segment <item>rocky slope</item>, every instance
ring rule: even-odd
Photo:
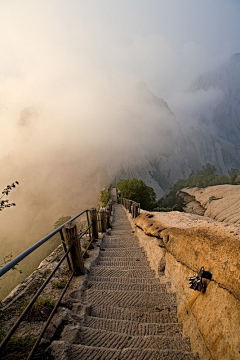
[[[240,224],[240,185],[227,185],[220,185],[208,187],[203,189],[195,188],[185,188],[180,191],[179,195],[182,196],[186,203],[185,210],[187,212],[195,214],[203,215],[219,221],[236,224]]]

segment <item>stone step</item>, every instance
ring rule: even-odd
[[[134,267],[148,267],[149,269],[149,263],[144,259],[139,260],[141,259],[131,260],[125,259],[121,261],[122,260],[107,260],[103,258],[104,259],[98,259],[96,262],[97,266],[98,265],[109,267],[126,267],[128,266],[129,268]]]
[[[131,335],[138,335],[142,336],[149,335],[157,335],[172,336],[181,335],[182,331],[182,325],[177,323],[161,323],[163,324],[155,323],[140,323],[132,321],[126,320],[122,320],[99,318],[86,315],[83,321],[83,327],[89,327],[94,329],[105,330],[112,332],[121,333]]]
[[[141,254],[140,256],[133,256],[130,258],[120,257],[116,257],[118,256],[112,257],[106,256],[105,252],[101,252],[99,255],[99,256],[96,261],[99,262],[109,261],[114,262],[133,262],[140,261],[144,263],[149,264],[149,262],[146,257],[145,254]]]
[[[133,230],[129,231],[128,231],[127,235],[125,232],[124,236],[122,235],[120,229],[117,233],[115,230],[111,230],[106,233],[105,237],[104,235],[103,241],[109,239],[119,240],[127,242],[126,241],[126,239],[130,239],[128,240],[133,241],[139,242],[139,240],[136,234]],[[113,233],[114,231],[114,235]]]
[[[139,269],[133,270],[129,269],[123,270],[111,268],[105,268],[104,266],[96,265],[98,266],[93,266],[91,269],[91,274],[92,276],[105,277],[120,277],[139,278],[145,278],[154,277],[154,271],[150,269],[144,270]]]
[[[112,227],[109,233],[111,234],[119,232],[123,233],[124,232],[133,233],[133,235],[135,231],[134,230],[127,220],[126,222],[125,220],[125,224],[123,223],[122,225],[118,224],[118,221],[112,223]]]
[[[109,271],[111,270],[122,271],[141,271],[147,274],[148,274],[149,277],[153,277],[155,274],[154,270],[150,270],[152,269],[146,264],[136,263],[132,264],[130,263],[126,264],[122,263],[116,263],[115,265],[113,261],[112,263],[107,265],[106,263],[102,264],[95,264],[91,267],[91,271],[94,270],[94,271],[98,269],[101,271],[101,270],[105,269]]]
[[[65,342],[66,341],[53,341],[50,348],[51,354],[54,358],[64,360],[129,360],[195,360],[199,360],[198,355],[188,352],[179,350],[175,350],[167,349],[169,350],[139,349],[124,349],[122,350],[110,349],[102,347],[97,347],[82,345],[77,345]]]
[[[139,360],[199,360],[198,354],[196,354],[189,352],[178,350],[171,350],[173,349],[164,350],[158,349],[160,350],[146,349],[124,349],[121,353],[119,359],[122,360],[134,360],[132,359]]]
[[[126,241],[127,243],[127,240],[134,241],[138,241],[138,239],[135,234],[128,230],[126,232],[121,230],[112,230],[110,236],[112,238],[118,240]]]
[[[145,312],[143,309],[132,309],[113,306],[96,305],[92,305],[90,309],[90,315],[93,317],[105,318],[119,320],[137,321],[139,323],[143,323],[141,322],[148,323],[173,323],[177,322],[177,307],[166,308],[162,309],[157,306],[153,307],[150,311],[148,308]]]
[[[175,294],[169,294],[165,292],[153,292],[131,291],[124,291],[104,290],[106,291],[91,289],[85,290],[85,297],[87,302],[93,304],[97,305],[112,306],[114,305],[119,307],[138,308],[147,309],[154,308],[157,306],[161,309],[171,308],[176,306],[176,298]]]
[[[120,284],[159,284],[159,279],[155,278],[143,278],[117,277],[102,277],[95,275],[97,276],[92,275],[90,271],[90,275],[88,277],[89,281],[93,281],[106,282]]]
[[[105,243],[109,243],[116,244],[114,243],[126,245],[129,244],[139,245],[139,243],[138,238],[131,234],[132,235],[122,237],[124,236],[120,235],[118,236],[116,235],[112,236],[114,235],[105,236],[103,240],[102,241],[103,245]]]
[[[97,266],[101,267],[112,268],[118,268],[123,270],[126,269],[140,269],[149,271],[151,269],[147,263],[139,261],[133,261],[129,260],[131,261],[126,262],[128,261],[100,261],[98,262],[93,266],[97,267]],[[153,276],[152,274],[151,276]]]
[[[137,336],[135,335],[131,336],[119,333],[85,327],[82,327],[80,331],[79,338],[79,344],[90,346],[110,348],[120,350],[125,348],[148,349],[159,349],[163,350],[170,349],[177,349],[183,351],[191,351],[190,343],[189,339],[185,339],[177,335],[178,336],[172,337],[174,336],[153,335]]]
[[[144,250],[140,248],[138,244],[124,244],[126,245],[115,243],[108,243],[104,242],[106,243],[101,244],[101,250],[102,248],[111,250],[111,249],[115,250],[116,249],[123,250],[133,251],[141,249],[143,252]]]
[[[147,257],[141,248],[135,249],[106,249],[102,248],[104,249],[101,252],[101,256],[115,257],[119,257],[130,258],[133,256],[136,257],[140,256]],[[103,254],[104,251],[104,256]]]
[[[137,290],[135,291],[152,292],[166,292],[166,285],[162,284],[127,284],[112,283],[106,282],[89,281],[85,284],[87,289],[108,290],[115,290],[130,291]]]

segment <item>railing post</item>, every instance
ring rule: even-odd
[[[98,239],[98,225],[97,214],[97,210],[94,208],[93,208],[89,210],[90,214],[90,217],[92,225],[91,230],[92,228],[92,236],[94,239]]]
[[[82,255],[80,242],[79,237],[77,233],[77,226],[72,221],[65,226],[65,230],[67,243],[69,249],[71,246],[70,255],[70,259],[72,267],[76,272],[77,275],[80,275],[85,274],[84,264]]]
[[[112,200],[109,200],[108,206],[109,206],[110,215],[111,215],[112,209]]]
[[[101,209],[100,214],[101,230],[102,234],[104,232],[106,232],[106,219],[105,210],[103,209]]]
[[[64,250],[65,254],[67,251],[67,249],[63,233],[63,232],[62,228],[60,231],[60,235],[62,243]],[[70,260],[68,255],[67,254],[67,259],[69,270],[71,271],[73,270],[71,264]]]
[[[137,207],[138,205],[134,203],[132,206],[132,217],[135,218],[136,216],[137,211]]]
[[[106,228],[110,228],[110,215],[111,213],[109,205],[106,210]]]
[[[130,213],[131,213],[132,205],[132,200],[129,200],[129,210],[128,208],[129,212]]]

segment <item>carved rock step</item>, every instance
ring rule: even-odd
[[[159,284],[159,280],[156,278],[135,278],[117,277],[106,277],[94,276],[90,273],[89,278],[88,276],[89,281],[110,282],[108,283],[131,284]]]
[[[142,308],[144,311],[151,308],[159,307],[159,309],[171,308],[177,306],[175,305],[176,299],[175,294],[170,294],[163,292],[162,293],[156,292],[127,291],[117,291],[105,290],[105,291],[89,289],[85,291],[86,298],[86,302],[91,304],[100,305],[104,304],[106,306],[110,305],[111,306],[115,305],[119,307],[138,308]]]
[[[114,232],[119,231],[126,232],[127,230],[130,231],[134,231],[130,223],[128,223],[130,222],[123,219],[123,222],[121,223],[117,221],[119,220],[115,221],[117,222],[113,221],[113,229],[112,227],[111,232],[116,231]]]
[[[137,241],[137,239],[134,233],[131,233],[128,231],[124,233],[122,231],[118,231],[114,230],[113,232],[112,230],[111,236],[108,236],[114,239],[117,238],[116,240],[117,242],[117,239],[121,240],[125,240],[127,244],[128,240],[136,241],[135,240]]]
[[[125,230],[127,229],[132,230],[132,226],[131,225],[128,221],[126,223],[126,218],[122,217],[122,219],[119,217],[116,222],[114,220],[113,222],[115,231],[116,230]]]
[[[175,350],[148,350],[128,349],[120,350],[110,349],[102,347],[97,347],[82,345],[76,345],[62,341],[54,341],[51,346],[53,357],[56,353],[56,358],[63,360],[127,360],[131,359],[132,360],[171,360],[198,360],[198,356],[194,354],[188,352]]]
[[[130,254],[133,256],[129,257],[117,256],[111,257],[113,256],[107,256],[107,253],[106,255],[104,250],[103,252],[100,252],[100,254],[97,260],[95,260],[100,262],[105,261],[119,261],[123,262],[134,261],[142,261],[146,263],[147,264],[149,264],[149,262],[147,258],[144,253],[140,253],[138,257],[138,255]]]
[[[101,249],[103,249],[100,253],[99,258],[100,260],[104,260],[106,258],[113,260],[123,260],[140,259],[148,261],[146,254],[143,252],[141,248],[137,248],[139,249],[134,251],[129,251],[126,249],[104,249],[104,247]]]
[[[149,270],[149,264],[145,258],[141,259],[140,258],[130,259],[116,259],[114,260],[110,258],[99,258],[96,262],[97,265],[105,266],[110,267],[122,267],[129,266],[129,268],[132,267],[137,267],[142,266],[140,267],[145,267],[147,266]]]
[[[124,232],[124,237],[121,230],[116,231],[114,225],[114,229],[108,231],[104,237],[104,239],[108,239],[110,238],[118,240],[125,240],[125,236],[126,238],[130,238],[130,240],[138,241],[138,238],[134,230],[131,229],[130,231]]]
[[[141,256],[146,257],[146,256],[142,249],[140,248],[136,249],[132,249],[134,250],[128,249],[105,249],[102,251],[101,252],[101,256],[116,257],[122,257],[126,258],[127,257],[131,258],[132,256],[136,257]]]
[[[134,290],[138,291],[151,292],[155,292],[159,291],[160,293],[165,292],[166,292],[166,285],[162,284],[133,284],[125,283],[121,284],[113,282],[112,283],[106,282],[89,281],[85,284],[87,289],[108,290],[115,290],[130,291],[134,291]]]
[[[173,323],[177,322],[177,307],[161,309],[158,307],[153,308],[150,310],[145,311],[142,309],[131,309],[113,306],[109,306],[107,307],[103,305],[97,306],[92,304],[90,314],[92,317],[107,318],[111,319],[120,320],[136,321],[139,323],[145,322],[152,323]]]
[[[82,326],[89,327],[94,329],[105,330],[112,332],[121,333],[131,335],[138,335],[142,336],[149,335],[161,335],[170,336],[181,335],[182,331],[182,325],[177,323],[161,323],[163,324],[155,323],[140,323],[132,321],[126,320],[120,320],[100,318],[89,316],[85,316]]]
[[[101,245],[101,248],[114,249],[123,249],[123,245],[116,242],[117,243],[106,243],[106,242]],[[130,244],[124,245],[124,249],[129,250],[137,250],[141,249],[138,244],[134,243],[136,244]],[[143,249],[142,250],[143,252]]]
[[[121,350],[125,348],[148,349],[159,349],[163,350],[170,349],[175,349],[187,351],[191,351],[190,343],[189,339],[185,339],[179,336],[174,337],[161,335],[159,336],[152,335],[138,336],[131,336],[114,332],[103,330],[98,330],[90,328],[82,327],[79,332],[79,344],[97,347],[115,348]]]
[[[95,266],[91,268],[91,275],[93,276],[106,277],[121,277],[140,278],[147,278],[151,276],[153,277],[154,273],[151,269],[145,270],[127,270],[129,269],[123,270],[111,268],[106,268],[103,266]]]
[[[117,262],[114,261],[110,262],[98,263],[94,264],[91,268],[91,272],[93,268],[94,269],[98,269],[101,271],[102,269],[113,270],[121,270],[128,271],[126,270],[138,271],[142,271],[148,273],[149,276],[153,277],[154,273],[153,271],[148,264],[145,263],[140,261],[130,262],[132,261],[126,262]]]
[[[134,246],[140,246],[138,238],[133,234],[129,234],[129,232],[126,234],[120,234],[120,232],[118,236],[116,235],[118,234],[106,236],[104,237],[102,242],[103,244],[107,243],[118,244],[122,244],[123,246],[127,246],[130,244],[134,244]]]

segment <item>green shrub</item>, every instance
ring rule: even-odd
[[[64,280],[59,280],[54,282],[52,287],[54,288],[52,289],[61,289],[65,288],[67,282]]]
[[[53,309],[55,305],[55,301],[51,296],[48,296],[44,297],[39,297],[34,304],[30,310],[27,316],[27,319],[30,320],[34,321],[43,320],[47,319]]]
[[[100,193],[99,204],[100,202],[100,207],[106,207],[107,204],[111,197],[109,192],[107,191],[109,190],[103,189]]]

